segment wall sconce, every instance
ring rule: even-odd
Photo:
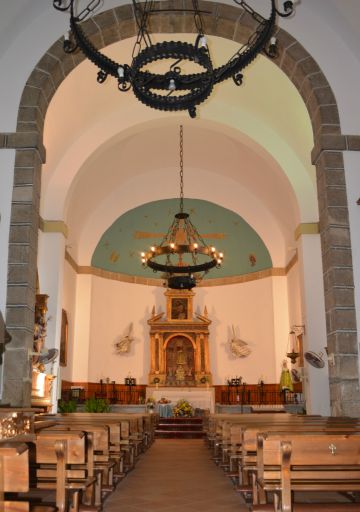
[[[335,356],[333,352],[329,353],[328,348],[329,347],[324,347],[327,355],[328,365],[331,366],[335,366]]]

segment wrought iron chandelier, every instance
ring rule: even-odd
[[[289,17],[293,12],[293,2],[289,0],[283,1],[283,12],[276,7],[277,0],[268,0],[270,7],[269,17],[265,18],[252,8],[245,0],[233,0],[245,13],[249,14],[256,23],[256,27],[246,43],[225,63],[218,68],[214,68],[209,50],[202,17],[210,12],[199,9],[199,0],[192,0],[192,9],[179,8],[161,9],[161,2],[132,0],[138,32],[132,54],[131,64],[123,64],[116,62],[97,50],[82,28],[81,23],[96,12],[103,2],[102,0],[88,0],[86,7],[78,13],[74,12],[76,0],[53,0],[53,5],[57,10],[70,12],[70,30],[64,37],[63,45],[65,53],[72,53],[78,49],[99,68],[97,81],[102,84],[110,74],[117,79],[119,90],[125,92],[131,88],[139,101],[152,108],[165,111],[178,111],[187,110],[192,118],[196,116],[196,107],[208,98],[215,85],[232,77],[236,85],[241,85],[243,80],[242,70],[255,59],[258,54],[262,52],[272,58],[277,56],[277,42],[274,34],[277,17]],[[197,34],[194,45],[180,41],[164,41],[153,45],[149,28],[151,16],[166,12],[192,13],[194,20],[194,26]],[[167,69],[163,74],[151,69],[160,61],[170,61]],[[196,71],[190,73],[184,72],[183,67],[191,62]]]
[[[192,289],[200,279],[211,269],[215,267],[220,268],[224,257],[223,253],[217,251],[215,247],[211,247],[207,245],[191,221],[189,214],[184,211],[183,174],[183,126],[180,126],[180,148],[179,152],[180,160],[180,190],[179,211],[175,216],[173,221],[167,232],[161,242],[158,246],[152,246],[149,251],[141,253],[141,260],[144,267],[149,267],[155,272],[159,271],[164,273],[168,288],[177,289]]]

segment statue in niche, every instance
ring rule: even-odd
[[[193,385],[194,381],[194,350],[190,340],[182,336],[176,336],[170,341],[166,350],[166,358],[167,374],[166,383],[170,385]]]
[[[48,295],[44,294],[36,294],[34,333],[33,341],[32,374],[32,406],[39,406],[44,407],[47,412],[51,411],[51,399],[52,385],[55,375],[45,373],[45,365],[49,364],[54,362],[58,355],[58,350],[54,348],[48,350],[45,346],[45,339],[47,335],[47,322],[49,318],[46,317]]]
[[[41,361],[40,357],[44,353],[45,349],[45,339],[47,335],[47,321],[46,317],[47,307],[47,302],[48,296],[44,294],[38,294],[36,297],[35,312],[34,335],[34,344],[33,342],[34,353],[32,361],[34,369],[35,367],[39,372],[44,372],[44,365]]]

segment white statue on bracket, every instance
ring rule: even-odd
[[[116,353],[121,354],[128,353],[130,350],[131,343],[134,339],[133,335],[132,337],[133,324],[131,323],[129,327],[129,331],[127,335],[123,336],[115,343]]]
[[[230,349],[233,355],[240,358],[247,357],[251,352],[251,350],[247,343],[239,338],[236,337],[234,326],[232,326],[233,337],[231,338],[230,343]]]

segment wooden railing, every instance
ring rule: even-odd
[[[302,385],[301,383],[295,383],[293,391],[285,390],[281,390],[279,384],[266,384],[260,385],[250,384],[235,386],[230,386],[226,385],[222,386],[215,386],[215,403],[235,405],[264,405],[287,404],[291,403],[296,404],[303,402]]]
[[[127,386],[124,384],[119,384],[113,381],[108,382],[106,381],[96,383],[88,382],[74,382],[62,381],[62,389],[61,398],[66,401],[70,400],[74,400],[78,403],[83,403],[86,399],[94,397],[99,398],[103,398],[111,403],[128,404],[137,404],[145,402],[146,392],[146,385],[141,385]]]

